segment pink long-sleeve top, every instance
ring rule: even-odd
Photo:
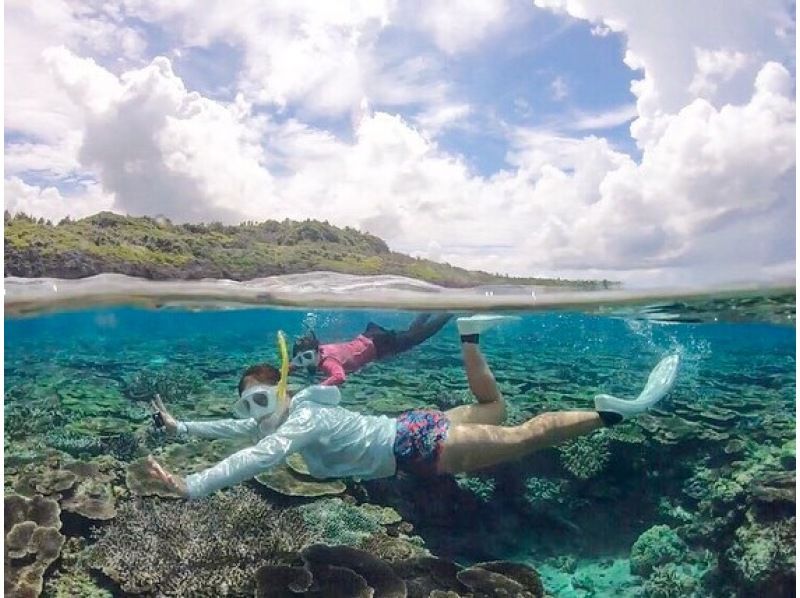
[[[354,372],[376,358],[376,351],[373,341],[361,334],[349,342],[319,345],[320,360],[318,366],[328,377],[321,384],[327,386],[340,385],[345,381],[347,373]]]

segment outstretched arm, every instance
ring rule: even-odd
[[[160,414],[163,424],[169,434],[183,436],[187,435],[210,439],[229,438],[250,438],[254,440],[258,440],[258,425],[254,419],[244,420],[229,419],[210,421],[180,421],[170,414],[159,395],[150,403],[156,413]]]
[[[148,469],[151,477],[160,481],[177,494],[186,498],[200,498],[222,488],[233,485],[250,478],[280,463],[290,454],[298,450],[313,440],[318,431],[312,409],[301,408],[291,414],[275,433],[268,436],[256,445],[233,454],[216,465],[198,473],[190,475],[185,478],[171,473],[162,467],[152,456],[148,456]]]
[[[309,408],[300,408],[292,413],[276,432],[266,437],[256,445],[233,454],[216,465],[201,472],[187,476],[185,481],[188,498],[197,498],[205,496],[219,489],[237,484],[271,468],[283,462],[287,456],[313,441],[316,435],[318,423],[313,416],[313,410]]]
[[[209,439],[234,438],[244,438],[257,439],[258,435],[258,423],[253,419],[222,419],[224,420],[201,421],[181,421],[177,422],[177,433],[181,435],[186,435]]]
[[[320,383],[325,386],[337,386],[343,384],[346,378],[346,374],[341,363],[329,357],[320,361],[318,366],[328,377]]]

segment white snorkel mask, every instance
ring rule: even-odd
[[[241,418],[251,418],[262,421],[275,414],[281,401],[286,399],[287,395],[288,372],[289,368],[288,350],[283,332],[279,331],[277,337],[279,351],[281,358],[280,379],[277,386],[259,384],[247,388],[233,406],[234,415]]]
[[[299,353],[291,360],[291,364],[296,367],[317,367],[320,360],[319,352],[316,350],[307,350]]]
[[[245,390],[239,400],[234,404],[233,411],[236,416],[243,419],[252,418],[258,420],[271,416],[276,412],[278,404],[278,392],[276,386],[260,385],[255,385]]]

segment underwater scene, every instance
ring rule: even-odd
[[[443,315],[408,311],[258,307],[245,309],[106,307],[6,318],[4,374],[5,592],[6,596],[233,596],[588,597],[795,596],[795,454],[796,336],[793,293],[774,309],[738,320],[711,302],[668,318],[647,316],[660,310],[514,311],[515,318],[480,333],[479,345],[506,401],[506,426],[517,426],[542,413],[592,409],[598,393],[635,400],[662,357],[678,355],[681,362],[673,390],[646,413],[470,474],[419,476],[406,472],[371,480],[315,478],[298,452],[268,471],[205,497],[187,500],[148,473],[150,454],[168,471],[184,476],[206,469],[254,441],[167,434],[154,416],[155,396],[178,421],[230,419],[244,369],[257,363],[281,364],[276,335],[283,330],[290,346],[311,329],[321,344],[352,341],[367,330],[405,331]],[[396,418],[413,409],[447,410],[475,403],[465,372],[457,318],[471,312],[455,312],[408,348],[370,361],[340,380],[341,406],[359,413]],[[299,367],[287,379],[292,392],[322,382],[326,374]]]

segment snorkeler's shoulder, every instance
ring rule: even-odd
[[[290,408],[293,409],[298,407],[303,404],[319,405],[324,406],[334,406],[339,404],[341,400],[341,394],[338,386],[318,385],[313,385],[304,388],[293,396]]]

